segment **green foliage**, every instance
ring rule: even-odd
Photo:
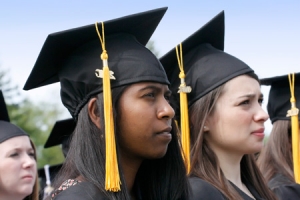
[[[146,47],[157,57],[159,57],[159,51],[155,48],[155,44],[153,40],[151,40],[147,43]]]
[[[55,104],[51,104],[43,102],[38,104],[23,98],[18,91],[18,87],[12,85],[8,76],[8,72],[6,71],[0,70],[0,88],[4,95],[11,123],[15,124],[21,128],[29,134],[37,149],[38,167],[39,168],[43,167],[46,164],[57,164],[63,162],[64,158],[60,146],[50,148],[48,149],[44,149],[44,145],[55,122],[62,113]],[[19,102],[15,103],[17,98]]]
[[[46,103],[42,103],[38,105],[34,104],[27,99],[22,102],[18,104],[11,104],[7,105],[9,114],[10,115],[11,123],[15,124],[22,128],[26,132],[30,135],[30,137],[36,146],[38,159],[38,168],[42,167],[46,164],[55,164],[63,162],[63,155],[60,147],[54,147],[50,149],[44,149],[44,145],[53,126],[60,113],[56,108],[58,106],[50,105]]]
[[[16,86],[12,86],[11,81],[7,76],[8,72],[7,70],[0,70],[0,89],[1,89],[4,94],[5,92],[5,98],[6,102],[11,100],[14,97],[19,96],[18,89],[18,87]]]

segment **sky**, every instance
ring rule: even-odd
[[[106,1],[86,0],[82,1],[74,0],[53,0],[49,1],[31,0],[24,1],[18,0],[2,0],[0,10],[0,69],[8,70],[12,82],[20,88],[20,94],[36,102],[45,101],[51,103],[58,103],[62,110],[66,109],[61,105],[59,92],[60,88],[59,83],[24,92],[22,89],[33,67],[44,42],[48,34],[95,23],[97,21],[104,21],[161,7],[168,7],[168,10],[151,39],[155,43],[155,47],[162,56],[197,30],[221,11],[225,10],[225,52],[234,55],[248,64],[257,73],[260,78],[275,76],[300,71],[300,0],[263,0],[240,1],[236,0],[215,0],[203,1],[199,0],[171,1],[156,0],[150,1],[135,0],[121,1],[112,0]],[[265,97],[264,110],[267,102],[269,87],[262,86],[262,91]],[[70,116],[66,110],[62,118]],[[266,127],[269,131],[271,126],[268,120]]]

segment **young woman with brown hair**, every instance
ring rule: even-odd
[[[264,122],[268,119],[268,115],[260,108],[263,99],[258,78],[250,67],[240,60],[224,52],[224,12],[221,13],[188,38],[182,42],[182,67],[185,73],[181,69],[180,80],[178,74],[175,49],[160,59],[171,82],[171,89],[174,95],[173,105],[178,108],[179,103],[177,91],[180,84],[180,91],[187,91],[188,105],[191,148],[189,177],[190,176],[191,193],[190,199],[266,199],[270,200],[275,198],[265,183],[262,175],[256,165],[253,154],[261,150],[263,145],[264,129]],[[184,118],[176,116],[181,122]],[[189,157],[187,153],[185,159],[187,162]],[[191,90],[182,89],[190,86]],[[179,109],[176,109],[176,114],[180,113]]]
[[[292,149],[292,140],[291,117],[287,117],[287,111],[291,109],[290,97],[291,97],[288,75],[285,75],[262,79],[261,84],[271,86],[267,108],[271,121],[273,125],[272,130],[266,144],[260,153],[257,162],[259,167],[267,182],[271,190],[277,195],[279,199],[300,199],[300,185],[295,182]],[[296,107],[300,109],[300,72],[295,75],[295,89],[294,91],[296,99]]]
[[[15,125],[9,122],[9,118],[1,89],[0,91],[0,199],[19,200],[38,200],[38,184],[36,156],[36,152],[35,147],[28,135],[21,129]]]

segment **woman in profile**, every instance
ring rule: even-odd
[[[185,158],[188,168],[191,191],[190,199],[196,200],[201,199],[243,199],[247,200],[256,199],[264,199],[271,200],[275,198],[265,183],[262,175],[256,165],[253,154],[260,151],[263,145],[264,131],[264,122],[268,119],[268,115],[263,110],[261,106],[263,99],[258,78],[251,68],[242,61],[231,55],[224,52],[224,12],[222,12],[188,38],[182,42],[181,48],[177,48],[178,65],[176,59],[175,48],[160,59],[165,68],[171,84],[171,89],[174,95],[174,106],[179,108],[178,91],[182,93],[187,93],[188,105],[188,127],[190,131],[191,151],[189,156],[186,150]],[[182,115],[176,117],[181,121],[187,117],[180,113],[185,109],[175,110]],[[184,102],[182,97],[180,104]],[[180,65],[180,74],[178,70]],[[181,128],[183,132],[183,124]]]
[[[186,199],[188,192],[188,183],[185,174],[185,169],[177,138],[177,130],[173,120],[174,111],[169,103],[170,91],[168,87],[169,82],[161,64],[155,56],[145,46],[167,9],[163,8],[112,20],[99,24],[82,27],[50,35],[46,41],[34,68],[24,88],[31,89],[60,80],[61,86],[61,95],[62,101],[77,122],[71,141],[69,151],[65,161],[54,185],[55,189],[51,198],[57,200],[64,199],[144,199],[162,200],[169,199]],[[48,73],[37,84],[36,77],[45,66],[48,66],[47,70],[55,70]],[[61,48],[60,41],[63,41],[66,47]],[[52,78],[51,74],[56,74],[58,78]],[[112,87],[112,94],[107,95]]]
[[[267,182],[270,189],[276,194],[278,198],[283,200],[292,199],[300,199],[300,185],[296,183],[294,176],[294,172],[292,150],[292,139],[291,120],[291,116],[287,116],[287,113],[291,108],[290,98],[291,96],[288,75],[285,75],[262,79],[261,84],[271,86],[267,108],[271,121],[273,125],[272,130],[266,144],[260,153],[257,162],[259,167]],[[295,75],[295,84],[294,91],[296,99],[296,107],[300,109],[300,72]]]

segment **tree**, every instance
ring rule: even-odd
[[[29,134],[36,147],[37,151],[37,158],[38,168],[42,167],[46,164],[56,164],[61,163],[64,159],[62,152],[60,147],[53,147],[49,149],[44,149],[44,145],[55,122],[62,113],[59,109],[57,105],[52,105],[48,103],[42,102],[38,104],[32,102],[25,98],[22,98],[18,90],[19,90],[17,86],[13,86],[9,78],[6,78],[9,76],[8,71],[0,70],[0,88],[4,94],[11,123],[15,124],[21,128],[27,133]],[[15,99],[19,99],[16,104]]]
[[[147,43],[146,47],[157,57],[159,57],[159,52],[155,47],[155,42],[152,40],[151,40]]]
[[[0,70],[0,90],[5,94],[5,98],[7,102],[8,101],[12,99],[12,98],[21,95],[18,92],[18,87],[16,86],[12,86],[11,80],[7,77],[8,71],[6,70]]]

